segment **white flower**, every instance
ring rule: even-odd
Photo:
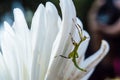
[[[80,25],[81,27],[83,36],[89,37],[88,33],[84,30],[83,30],[81,21],[76,17],[76,12],[72,0],[60,0],[60,5],[62,13],[62,18],[59,17],[56,7],[51,3],[49,2],[48,1],[44,7],[41,3],[33,16],[31,27],[32,28],[28,29],[27,23],[21,10],[17,8],[15,9],[14,10],[14,21],[13,26],[11,26],[6,22],[4,22],[4,28],[1,33],[2,37],[0,37],[0,51],[0,80],[87,80],[92,73],[95,68],[95,67],[107,53],[109,49],[109,45],[106,41],[102,41],[102,43],[100,49],[93,55],[86,59],[84,59],[85,55],[85,52],[87,48],[89,41],[90,38],[87,38],[84,42],[83,41],[79,47],[78,51],[79,55],[78,62],[79,66],[87,70],[87,72],[85,72],[81,71],[76,68],[71,60],[72,59],[66,59],[59,56],[59,55],[63,55],[67,56],[72,50],[74,46],[73,45],[71,39],[70,33],[72,34],[73,40],[74,38],[76,42],[80,41],[78,34],[78,32],[75,26],[76,25]]]

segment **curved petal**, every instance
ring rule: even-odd
[[[84,30],[83,32],[84,36],[88,37],[86,39],[86,40],[81,43],[78,50],[79,58],[79,60],[78,60],[80,67],[83,62],[85,57],[85,55],[86,51],[90,40],[90,37],[88,33]]]
[[[32,51],[35,51],[36,48],[40,49],[41,48],[43,44],[42,44],[44,41],[45,37],[44,36],[46,32],[45,27],[45,9],[43,5],[41,4],[40,4],[33,16],[32,21],[30,33],[31,33],[32,45]],[[39,43],[42,45],[37,45]],[[40,48],[40,46],[41,46],[41,47]]]
[[[2,53],[1,46],[1,42],[4,30],[4,28],[2,27],[0,27],[0,50]]]
[[[93,55],[89,57],[85,60],[83,65],[88,69],[86,70],[89,70],[93,68],[105,57],[109,50],[109,46],[107,42],[108,41],[102,40],[102,43],[100,49],[95,53]]]
[[[61,26],[61,19],[59,15],[58,19],[58,23],[57,21],[58,25],[58,29],[60,30]]]
[[[26,38],[26,33],[28,36],[28,32],[29,32],[27,24],[23,13],[19,8],[15,8],[13,12],[14,12],[14,16],[15,22],[14,21],[15,25],[14,27],[13,27],[15,32],[16,32],[17,35],[24,38],[25,36]]]
[[[94,67],[92,70],[85,75],[82,79],[77,79],[80,80],[88,80],[89,78],[92,74],[94,70]]]
[[[28,80],[30,77],[29,77],[31,73],[31,72],[28,71],[31,69],[31,61],[32,55],[31,48],[31,44],[30,41],[31,43],[30,39],[31,41],[30,36],[29,32],[30,34],[28,27],[23,13],[19,8],[15,8],[14,11],[14,18],[15,20],[13,28],[15,32],[16,36],[16,41],[15,39],[17,46],[21,47],[19,48],[17,47],[19,58],[21,62],[20,63],[21,71],[21,75],[22,77],[20,78]]]
[[[40,55],[41,53],[40,58],[41,56],[39,63],[43,65],[39,65],[41,66],[39,67],[41,72],[39,76],[39,79],[42,80],[43,80],[48,67],[49,62],[52,48],[52,46],[58,32],[58,26],[57,28],[58,23],[57,25],[58,19],[58,13],[55,6],[51,3],[49,2],[46,3],[45,14],[45,22],[46,34],[44,34],[45,39],[44,40],[44,45],[42,45],[42,49]]]
[[[15,48],[15,43],[14,39],[11,35],[9,31],[8,32],[7,27],[10,28],[10,26],[6,21],[4,24],[5,27],[3,35],[1,42],[1,46],[3,57],[5,62],[3,63],[5,63],[7,68],[11,75],[12,80],[20,79],[19,78],[19,71],[18,66],[17,59],[15,51],[16,47]]]
[[[82,73],[82,71],[78,70],[74,65],[73,62],[69,61],[66,63],[66,66],[64,66],[64,71],[65,69],[64,76],[64,80],[68,80],[66,79],[73,80],[77,80],[81,79],[81,76],[80,76]],[[79,58],[77,60],[78,63],[81,68],[85,68],[83,67],[81,67],[82,62],[83,63],[85,55],[86,49],[87,49],[90,38],[89,34],[85,31],[83,31],[85,37],[86,35],[87,39],[81,43],[78,50]],[[66,73],[66,71],[67,71],[67,72]],[[83,72],[83,73],[84,73],[85,72]],[[79,77],[78,78],[78,76],[79,76]]]
[[[12,80],[12,78],[10,72],[9,73],[8,69],[5,64],[4,59],[1,52],[0,53],[0,80]]]
[[[108,52],[109,50],[109,46],[107,42],[108,41],[102,40],[102,43],[100,49],[94,54],[86,59],[83,63],[83,64],[80,65],[85,68],[88,72],[92,70],[91,69],[95,68],[98,63],[103,59]],[[81,77],[82,76],[83,78],[85,74],[86,76],[86,73],[82,73]]]
[[[81,20],[78,18],[77,19],[77,24],[79,24],[79,25],[83,30],[83,25]]]
[[[46,33],[45,26],[45,9],[43,5],[41,4],[40,4],[35,13],[32,20],[31,34],[32,44],[32,49],[33,57],[32,66],[32,70],[31,79],[34,80],[39,80],[40,77],[39,77],[41,73],[40,74],[41,69],[40,71],[40,65],[41,65],[43,64],[40,64],[41,54],[41,52],[43,48],[42,48],[44,44],[45,34]]]
[[[62,12],[62,21],[59,33],[58,34],[56,39],[52,48],[52,51],[51,58],[48,70],[47,75],[45,79],[53,80],[54,79],[62,80],[64,76],[63,73],[61,76],[60,74],[64,71],[64,67],[66,64],[67,60],[60,57],[58,56],[61,55],[68,55],[71,49],[73,48],[71,40],[69,33],[70,33],[73,26],[73,24],[72,26],[73,20],[72,22],[73,18],[76,18],[76,14],[74,5],[73,4],[72,0],[60,0],[60,5]],[[58,57],[55,58],[56,54]],[[54,74],[49,74],[52,73]]]

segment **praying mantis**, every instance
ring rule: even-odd
[[[80,67],[79,66],[77,63],[76,58],[79,58],[78,52],[77,52],[79,47],[81,43],[87,39],[87,37],[82,35],[82,30],[79,24],[78,24],[76,25],[75,25],[78,31],[79,36],[81,40],[77,43],[73,38],[71,34],[72,33],[70,33],[72,44],[74,45],[74,49],[71,51],[67,57],[62,55],[59,55],[62,57],[66,59],[71,59],[74,64],[75,67],[80,70],[85,72],[88,71]]]

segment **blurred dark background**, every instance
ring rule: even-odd
[[[120,54],[120,48],[119,50],[120,46],[120,38],[119,36],[115,37],[110,37],[110,35],[107,35],[101,32],[102,38],[102,39],[106,39],[110,44],[111,49],[109,53],[101,62],[96,68],[96,69],[92,75],[89,80],[110,80],[117,77],[120,77],[120,56],[119,58]],[[12,25],[14,19],[13,16],[13,9],[17,7],[22,9],[24,13],[29,26],[30,26],[32,17],[39,4],[41,3],[45,4],[45,2],[49,1],[53,3],[57,8],[59,12],[59,13],[61,16],[59,4],[59,0],[0,0],[0,26],[2,26],[2,24],[5,20],[6,21],[11,25]],[[98,40],[98,43],[101,39],[101,36],[100,38],[98,34],[97,36],[96,33],[92,33],[91,28],[90,30],[91,26],[90,27],[88,23],[89,23],[88,16],[89,18],[88,14],[92,5],[95,0],[73,0],[76,8],[77,14],[77,15],[81,20],[83,22],[84,28],[85,29],[90,33],[92,40],[97,42]],[[95,44],[93,45],[92,41],[90,41],[90,45],[89,45],[87,53],[86,52],[86,57],[90,56],[92,54],[97,50],[95,49],[93,48],[96,47],[97,44],[98,49],[97,47],[98,50],[99,46],[100,43]],[[116,72],[116,68],[118,68],[118,72]],[[96,36],[93,36],[91,35],[95,35]],[[119,78],[118,80],[120,80]]]
[[[12,24],[13,17],[13,13],[11,12],[13,12],[13,8],[19,7],[20,8],[24,11],[25,16],[27,16],[27,11],[31,13],[31,17],[35,11],[40,3],[45,4],[45,2],[49,1],[53,3],[54,3],[57,8],[60,14],[59,0],[0,0],[0,23],[7,20],[7,21],[9,20],[9,23]],[[75,5],[77,12],[77,16],[80,17],[84,24],[86,25],[86,20],[85,22],[87,12],[93,0],[88,0],[90,1],[86,0],[74,0]],[[7,17],[8,19],[6,19]]]

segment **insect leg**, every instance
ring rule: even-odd
[[[70,34],[71,40],[73,45],[76,46],[77,44],[77,43],[73,38],[71,32]]]
[[[61,57],[66,59],[70,59],[71,58],[61,55],[60,54]]]

